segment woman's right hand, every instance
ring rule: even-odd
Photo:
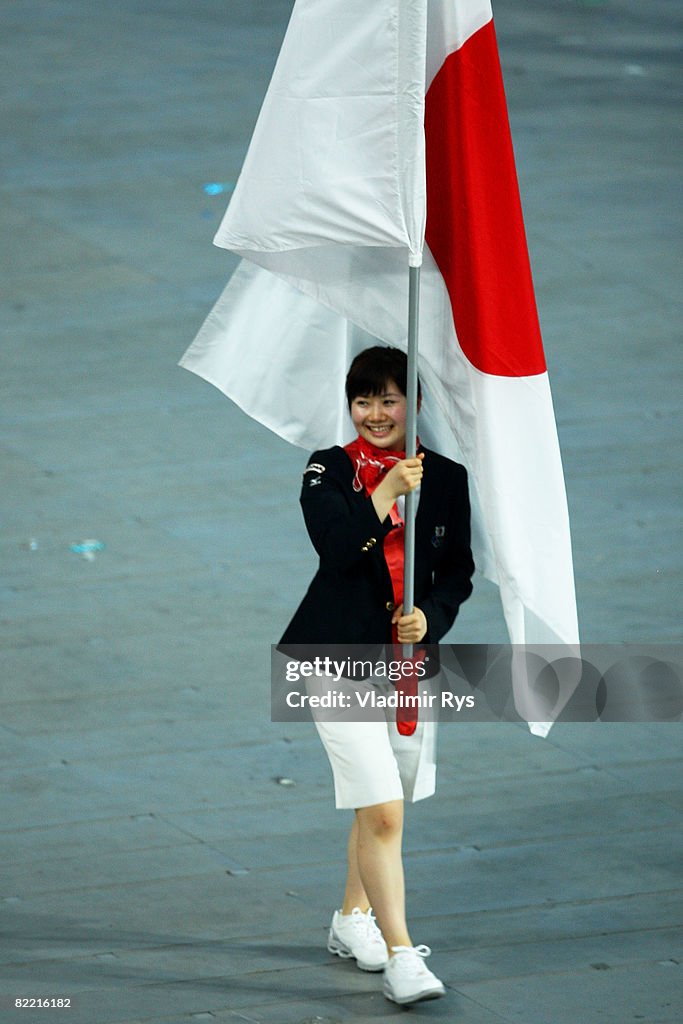
[[[388,472],[377,489],[386,488],[387,496],[391,496],[395,499],[412,491],[421,483],[423,472],[422,460],[425,456],[421,452],[417,457],[401,460]]]
[[[423,474],[422,461],[425,455],[421,453],[415,457],[402,460],[393,466],[373,492],[372,499],[376,511],[381,521],[385,519],[397,498],[414,490],[420,485]]]

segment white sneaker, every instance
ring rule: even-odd
[[[424,964],[424,958],[430,955],[431,951],[425,944],[414,947],[399,946],[391,948],[393,954],[384,972],[383,992],[387,999],[402,1005],[429,999],[437,998],[445,995],[445,986]]]
[[[348,916],[338,911],[334,913],[329,932],[327,950],[343,958],[355,958],[359,969],[367,971],[379,971],[385,968],[389,960],[385,940],[375,921],[371,908],[365,913],[356,907]]]

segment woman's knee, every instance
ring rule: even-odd
[[[359,836],[362,840],[363,835],[368,833],[377,838],[391,838],[401,833],[403,824],[403,801],[399,800],[357,809],[356,814],[359,827]]]

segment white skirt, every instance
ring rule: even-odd
[[[344,711],[334,712],[327,708],[324,713],[312,710],[315,723],[332,768],[335,791],[335,801],[337,809],[355,809],[396,800],[415,802],[433,795],[436,787],[436,721],[419,717],[414,735],[406,736],[399,733],[395,721],[395,708],[375,709],[373,721],[344,721]],[[345,688],[353,688],[362,693],[372,689],[378,694],[389,695],[395,692],[393,685],[385,680],[345,682]],[[315,678],[306,681],[310,693],[318,689]]]

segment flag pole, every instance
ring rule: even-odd
[[[406,458],[415,458],[417,447],[418,375],[417,364],[419,333],[419,313],[421,254],[409,254],[409,298],[408,321],[407,366],[407,381]],[[404,561],[404,585],[403,598],[404,614],[410,614],[414,608],[415,523],[417,504],[417,491],[408,492],[405,500]],[[412,645],[404,645],[404,653],[408,656],[412,656]]]

